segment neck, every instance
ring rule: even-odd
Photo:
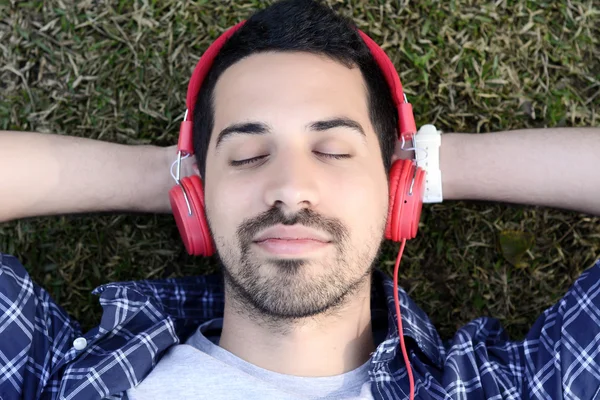
[[[279,373],[298,376],[313,377],[338,375],[356,369],[367,361],[375,349],[371,325],[370,296],[370,280],[366,280],[365,284],[334,312],[302,319],[279,321],[275,324],[262,322],[253,317],[254,312],[241,312],[240,304],[232,305],[235,301],[227,288],[222,332],[219,346],[241,358],[259,367]]]

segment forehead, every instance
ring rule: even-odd
[[[367,90],[359,67],[350,68],[325,56],[298,52],[270,52],[254,54],[238,62],[225,70],[215,86],[214,95],[215,114],[213,132],[218,131],[233,122],[242,122],[248,120],[262,120],[276,126],[278,122],[305,124],[309,120],[342,115],[368,123]]]

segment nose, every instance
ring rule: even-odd
[[[311,158],[312,155],[301,154],[297,151],[290,150],[280,152],[270,166],[267,176],[267,183],[264,193],[264,201],[269,208],[278,205],[287,213],[294,214],[304,208],[314,208],[319,204],[318,175],[314,161]]]

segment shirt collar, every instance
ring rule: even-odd
[[[442,368],[445,355],[445,348],[438,333],[430,319],[422,309],[416,305],[403,289],[399,286],[398,293],[400,305],[403,333],[407,350],[416,346],[427,358],[439,368]],[[400,349],[394,295],[394,287],[393,280],[385,273],[379,270],[375,270],[373,275],[371,301],[372,309],[383,308],[387,311],[388,319],[388,333],[386,339],[378,348],[374,356],[375,361],[388,361],[396,357]]]
[[[100,302],[104,309],[100,329],[109,332],[116,326],[120,326],[123,322],[123,312],[118,308],[107,308],[106,304],[129,302],[140,297],[145,301],[151,300],[165,313],[164,317],[170,318],[174,324],[175,331],[180,339],[187,338],[200,324],[212,319],[223,317],[224,305],[224,291],[223,274],[217,274],[185,277],[160,280],[146,280],[108,283],[97,287],[91,294],[101,295]]]
[[[177,278],[162,280],[151,280],[111,283],[100,286],[93,291],[94,294],[100,294],[109,288],[113,289],[126,288],[153,299],[173,321],[175,330],[181,341],[185,341],[200,324],[215,318],[223,318],[224,302],[224,290],[222,273],[217,274]],[[412,300],[403,289],[398,289],[403,327],[407,348],[415,345],[434,364],[441,368],[445,349],[435,328],[426,314]],[[385,340],[378,348],[374,355],[374,361],[389,361],[397,355],[399,341],[393,292],[393,280],[385,273],[375,268],[373,273],[371,293],[371,312],[387,312],[388,332]],[[122,324],[115,317],[103,315],[100,331],[109,332],[116,326]],[[127,291],[116,290],[111,292],[117,296]]]

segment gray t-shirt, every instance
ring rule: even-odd
[[[171,346],[147,377],[137,386],[127,391],[128,397],[133,400],[200,399],[222,400],[242,399],[247,400],[280,399],[351,399],[360,400],[373,399],[369,377],[370,360],[356,369],[340,375],[328,377],[301,377],[277,373],[258,367],[245,361],[226,350],[218,346],[222,325],[222,317],[202,324],[189,338],[184,344]]]

